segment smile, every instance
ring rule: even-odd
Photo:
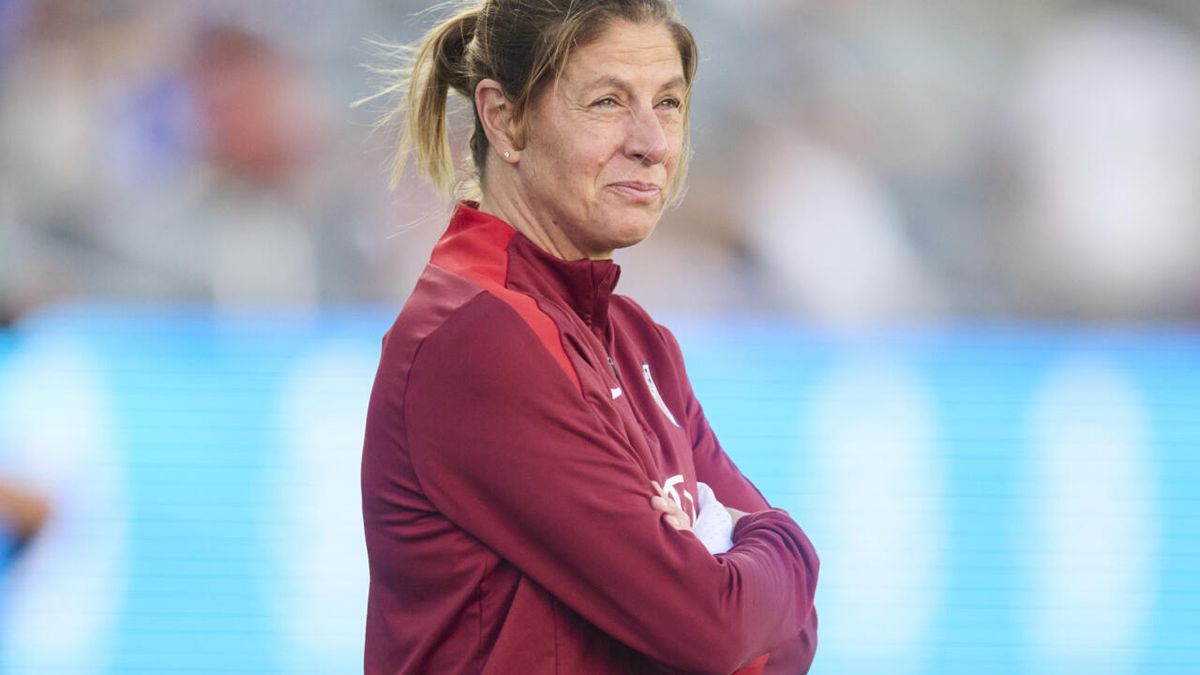
[[[633,201],[641,203],[650,203],[656,201],[659,197],[661,193],[661,188],[655,184],[632,181],[628,181],[610,184],[608,187],[620,194]]]

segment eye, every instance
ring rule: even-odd
[[[618,102],[615,97],[610,96],[606,96],[597,100],[592,103],[593,107],[599,107],[603,108],[616,106]]]
[[[677,98],[669,97],[658,102],[657,106],[661,108],[672,109],[680,109],[683,103]]]

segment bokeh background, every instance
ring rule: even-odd
[[[789,509],[822,552],[821,646],[813,673],[1200,673],[1200,147],[1200,6],[1191,1],[680,0],[701,47],[690,193],[647,242],[620,254],[622,287],[679,335],[695,385],[727,450],[774,503]],[[0,0],[0,480],[46,497],[54,513],[41,534],[0,572],[0,671],[15,673],[327,673],[360,671],[366,576],[357,484],[364,411],[382,336],[410,290],[452,206],[411,175],[387,191],[390,137],[370,130],[380,105],[349,106],[382,84],[364,65],[380,62],[369,40],[409,42],[435,21],[426,3],[397,0],[176,0]]]

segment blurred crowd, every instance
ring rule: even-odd
[[[678,4],[701,44],[702,60],[694,107],[694,155],[688,196],[647,243],[617,255],[623,266],[622,288],[655,311],[779,313],[834,327],[958,320],[1187,321],[1200,317],[1200,5],[1191,0],[1126,2],[1042,1],[680,0]],[[370,40],[409,42],[434,20],[421,12],[433,3],[392,0],[178,0],[0,0],[0,326],[56,302],[166,303],[238,312],[404,301],[451,207],[413,176],[387,191],[391,136],[370,131],[380,106],[350,107],[383,84],[363,65],[380,62]]]

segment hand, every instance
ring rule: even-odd
[[[692,527],[691,519],[656,481],[652,481],[652,485],[659,494],[651,499],[651,507],[666,514],[666,522],[677,530],[684,531],[691,531]]]

